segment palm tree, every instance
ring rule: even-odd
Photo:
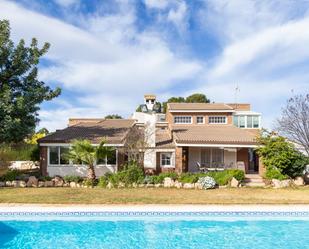
[[[114,148],[104,146],[106,142],[104,139],[98,146],[93,146],[89,140],[75,140],[69,150],[68,155],[67,153],[67,158],[75,163],[81,163],[86,164],[88,168],[87,169],[88,173],[87,176],[89,180],[94,181],[96,178],[94,167],[94,166],[99,159],[103,159],[114,151]]]

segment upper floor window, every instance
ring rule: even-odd
[[[174,117],[174,123],[177,124],[191,124],[192,122],[192,117],[190,116],[178,116]]]
[[[197,124],[204,124],[204,117],[202,116],[198,116],[196,120]]]
[[[227,120],[225,116],[209,116],[209,124],[226,124],[226,120]]]
[[[233,123],[236,127],[243,128],[260,128],[260,121],[259,116],[255,115],[235,115],[233,118]]]

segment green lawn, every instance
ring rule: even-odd
[[[96,188],[92,189],[52,188],[0,188],[0,203],[31,203],[54,204],[309,204],[309,186],[300,188],[276,189],[250,188],[231,189],[231,188],[224,189],[204,190],[168,189],[113,189],[106,189]]]

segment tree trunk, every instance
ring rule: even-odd
[[[96,178],[95,172],[94,165],[93,166],[92,164],[88,166],[88,179],[91,179],[89,180],[94,181]]]

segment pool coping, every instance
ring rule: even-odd
[[[45,212],[309,212],[309,205],[303,204],[289,204],[281,205],[283,204],[271,205],[270,204],[248,205],[244,204],[240,205],[201,205],[179,204],[180,205],[168,204],[164,205],[160,204],[132,205],[107,205],[109,204],[104,205],[98,204],[99,205],[75,204],[70,205],[66,204],[34,204],[0,203],[0,213],[25,212],[36,212],[40,213]]]

